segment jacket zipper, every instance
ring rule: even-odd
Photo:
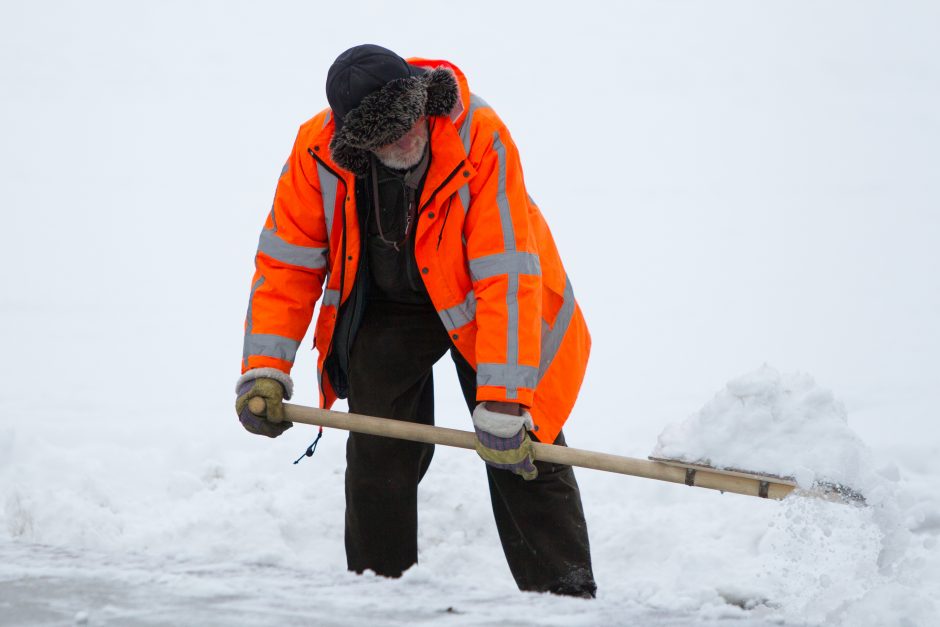
[[[448,200],[447,206],[440,230],[439,235],[437,242],[436,249],[439,250],[443,235],[444,230],[449,214],[452,205],[453,197]]]
[[[420,216],[421,214],[435,198],[438,192],[450,182],[460,169],[464,166],[465,160],[462,160],[431,194],[426,202],[420,208],[417,215]],[[416,236],[412,238],[411,247],[412,258],[416,259],[415,250],[417,237]],[[443,231],[443,224],[442,226],[442,230],[437,243],[437,249],[439,249],[441,236]],[[449,211],[449,204],[448,206],[448,211],[445,212],[444,222],[446,222],[446,218]]]
[[[337,305],[337,324],[343,297],[345,278],[345,263],[346,252],[345,248],[346,238],[346,225],[345,202],[343,208],[342,241],[343,242],[340,261],[341,267],[339,301]],[[427,200],[419,209],[417,213],[418,217],[434,199],[439,191],[449,183],[465,164],[465,159],[461,161],[432,193]],[[348,190],[345,180],[338,174],[308,147],[308,154],[334,176],[343,183],[344,196],[348,195]],[[335,328],[324,356],[324,362],[332,352],[335,333]],[[414,256],[416,237],[412,237],[412,255]],[[445,215],[444,223],[449,213],[449,205]],[[357,276],[359,268],[357,266]],[[358,277],[353,277],[354,281]],[[440,236],[438,246],[440,245]]]
[[[464,165],[466,160],[462,160],[444,180],[432,193],[426,202],[420,208],[418,213],[423,212],[436,196],[439,191],[448,184]]]

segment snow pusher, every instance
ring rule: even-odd
[[[661,458],[641,459],[562,446],[534,442],[535,456],[537,460],[605,471],[739,494],[777,500],[782,499],[792,493],[846,503],[864,503],[864,497],[852,489],[829,483],[817,483],[810,489],[800,488],[793,478],[736,469],[721,469],[706,465]],[[406,440],[474,450],[477,438],[472,432],[389,419],[284,403],[287,419],[293,422]],[[256,397],[249,400],[249,409],[258,416],[265,413],[265,400]]]

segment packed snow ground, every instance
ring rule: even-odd
[[[456,625],[751,624],[933,625],[940,622],[932,596],[940,587],[940,440],[938,425],[940,170],[940,7],[931,2],[657,2],[552,4],[480,2],[447,18],[439,3],[356,2],[340,20],[314,3],[153,2],[5,3],[0,10],[0,196],[4,233],[0,328],[0,624],[279,624],[290,621],[329,625],[451,623]],[[572,446],[644,458],[666,426],[696,413],[733,378],[767,361],[785,371],[809,371],[845,405],[848,426],[872,452],[871,466],[888,487],[881,508],[852,509],[815,501],[772,502],[591,471],[579,471],[600,593],[594,602],[517,593],[501,555],[479,461],[471,452],[440,449],[420,492],[420,564],[397,581],[346,574],[342,543],[343,434],[328,431],[315,457],[292,466],[315,432],[299,425],[274,442],[242,432],[231,410],[253,252],[277,176],[298,125],[323,106],[324,74],[338,51],[367,40],[409,54],[449,58],[463,68],[474,90],[497,108],[521,150],[528,188],[547,216],[594,338],[591,366],[566,434]],[[436,373],[439,424],[470,427],[450,363]],[[295,376],[300,404],[315,402],[314,353],[300,350]]]

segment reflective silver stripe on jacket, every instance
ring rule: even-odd
[[[537,254],[513,251],[514,252],[499,253],[476,258],[469,261],[469,267],[472,280],[477,281],[502,274],[515,275],[523,274],[528,275],[541,275],[540,262]]]
[[[465,184],[457,190],[458,195],[463,206],[463,211],[464,209],[465,214],[469,208],[470,204],[470,195],[469,184]]]
[[[322,301],[322,306],[339,306],[340,296],[339,290],[329,288],[324,290]]]
[[[477,386],[503,386],[515,389],[520,387],[534,389],[537,384],[539,369],[531,366],[491,363],[477,363]]]
[[[328,246],[331,240],[339,179],[330,172],[320,161],[316,160],[317,173],[321,189],[321,197],[326,225]],[[322,306],[338,306],[340,298],[338,290],[324,289]],[[328,111],[324,119],[323,128],[328,125],[332,115],[332,111]],[[328,286],[330,278],[328,274],[323,284]]]
[[[261,276],[252,286],[249,298],[249,302],[246,319],[246,334],[250,334],[253,326],[252,313],[254,293],[265,283],[265,277]]]
[[[477,110],[481,108],[488,108],[489,106],[483,99],[471,93],[470,102],[470,106],[459,130],[459,135],[464,147],[465,152],[469,154],[471,137],[472,118]],[[465,183],[457,191],[465,213],[469,210],[470,202],[470,194],[469,185]]]
[[[501,225],[504,243],[504,249],[508,252],[516,249],[514,230],[508,196],[506,189],[506,152],[505,147],[501,141],[498,131],[494,132],[493,149],[496,151],[498,159],[498,183],[496,200],[499,211]]]
[[[522,367],[519,364],[519,305],[518,301],[519,275],[511,272],[508,276],[507,295],[507,354],[506,361],[508,366],[513,366],[517,369]],[[512,399],[517,397],[519,384],[513,379],[511,384],[508,380],[506,384],[506,397]],[[534,388],[537,381],[537,372],[532,386],[523,386]]]
[[[272,227],[274,232],[277,232],[278,228],[277,224],[275,211],[275,207],[274,203],[272,203],[271,212],[270,210],[270,215],[272,222]]]
[[[470,99],[470,107],[463,121],[459,130],[459,136],[462,141],[465,152],[469,155],[472,136],[471,132],[472,128],[472,121],[475,113],[478,109],[491,107],[484,100],[475,94],[471,94]]]
[[[475,319],[476,305],[475,293],[471,290],[467,295],[464,301],[452,307],[438,311],[443,323],[448,331],[453,331],[462,327],[471,322]]]
[[[273,229],[276,232],[278,228],[277,225],[275,209],[276,203],[276,198],[277,194],[275,190],[275,197],[272,202],[270,213],[270,217],[272,221]],[[283,166],[279,176],[279,181],[289,170],[289,160]]]
[[[534,389],[538,379],[538,368],[519,365],[519,325],[520,315],[518,297],[520,274],[540,275],[540,262],[536,254],[517,251],[510,203],[507,188],[507,152],[498,131],[494,131],[492,148],[497,158],[497,186],[495,202],[499,217],[503,241],[504,252],[469,260],[469,269],[474,282],[494,276],[506,275],[507,346],[505,367],[485,369],[477,371],[478,386],[487,385],[500,385],[505,387],[507,400],[518,398],[518,387]],[[465,147],[469,148],[469,128],[466,128]],[[534,373],[530,376],[520,376],[519,372]]]
[[[498,160],[498,181],[496,202],[498,206],[505,250],[504,256],[495,264],[505,266],[507,270],[507,373],[520,372],[524,367],[519,365],[519,320],[520,316],[518,297],[520,271],[525,270],[527,274],[540,274],[540,265],[537,255],[515,253],[516,245],[510,205],[506,188],[507,180],[507,154],[497,130],[493,137],[493,148],[496,152]],[[518,376],[509,377],[505,383],[507,399],[515,399],[518,394],[518,387],[534,388],[537,382],[537,369],[529,385],[520,384],[529,382],[529,378]]]
[[[469,269],[474,282],[498,275],[507,275],[507,364],[479,363],[477,371],[477,386],[492,385],[506,387],[506,398],[513,399],[518,396],[518,388],[535,389],[541,374],[547,369],[555,355],[569,323],[574,308],[573,293],[569,296],[567,288],[564,302],[553,330],[543,324],[542,351],[539,368],[519,365],[519,322],[520,314],[518,298],[520,275],[541,275],[541,269],[538,254],[517,251],[510,202],[507,190],[507,152],[499,133],[494,131],[492,148],[497,156],[497,179],[496,202],[503,238],[504,252],[470,260]],[[470,108],[459,131],[465,152],[470,153],[473,119],[476,111],[490,106],[481,98],[471,93]],[[465,211],[469,210],[471,200],[468,186],[463,186],[458,192]],[[452,309],[467,313],[458,306],[440,313],[446,325],[456,322],[450,317]],[[566,308],[570,308],[566,318]]]
[[[246,336],[251,334],[253,326],[252,311],[255,292],[265,283],[265,277],[261,276],[253,284],[250,292],[249,301],[246,317],[246,321],[245,332]],[[247,368],[247,360],[248,354],[243,352],[243,359],[245,367]]]
[[[281,239],[273,229],[263,229],[259,240],[258,251],[282,263],[309,269],[318,269],[325,268],[327,264],[327,248],[303,246],[289,243]]]
[[[300,342],[287,337],[271,334],[246,334],[244,344],[243,357],[247,362],[248,356],[267,356],[293,362]]]
[[[319,160],[315,160],[317,169],[317,173],[321,189],[321,195],[324,213],[327,229],[327,241],[329,241],[332,231],[333,218],[335,209],[338,181],[336,177],[331,174],[329,170],[322,165]],[[328,125],[333,111],[328,111],[324,117],[323,128]]]
[[[563,297],[563,303],[556,316],[554,326],[550,328],[548,324],[543,319],[542,324],[541,349],[538,379],[540,381],[551,364],[560,347],[575,312],[575,300],[572,285],[566,274],[566,282]]]
[[[570,280],[567,275],[562,304],[556,316],[553,327],[542,319],[540,363],[534,383],[525,387],[533,389],[538,385],[551,365],[563,341],[574,315],[576,302]],[[438,312],[448,331],[453,331],[475,320],[476,301],[474,293],[470,291],[464,302],[455,306]],[[508,366],[496,364],[479,364],[478,369],[478,385],[504,385],[497,380],[504,373],[509,372]],[[479,374],[481,365],[483,373],[487,375],[487,383],[482,383]],[[519,380],[529,384],[532,379],[520,377]]]
[[[338,179],[334,176],[317,160],[317,171],[321,189],[321,194],[324,213],[327,228],[328,240],[332,230],[337,195]]]

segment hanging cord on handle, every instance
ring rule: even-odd
[[[324,427],[320,426],[317,436],[314,441],[310,444],[306,450],[298,459],[293,462],[293,464],[297,464],[305,457],[311,457],[315,452],[318,443],[323,435],[323,428]]]

